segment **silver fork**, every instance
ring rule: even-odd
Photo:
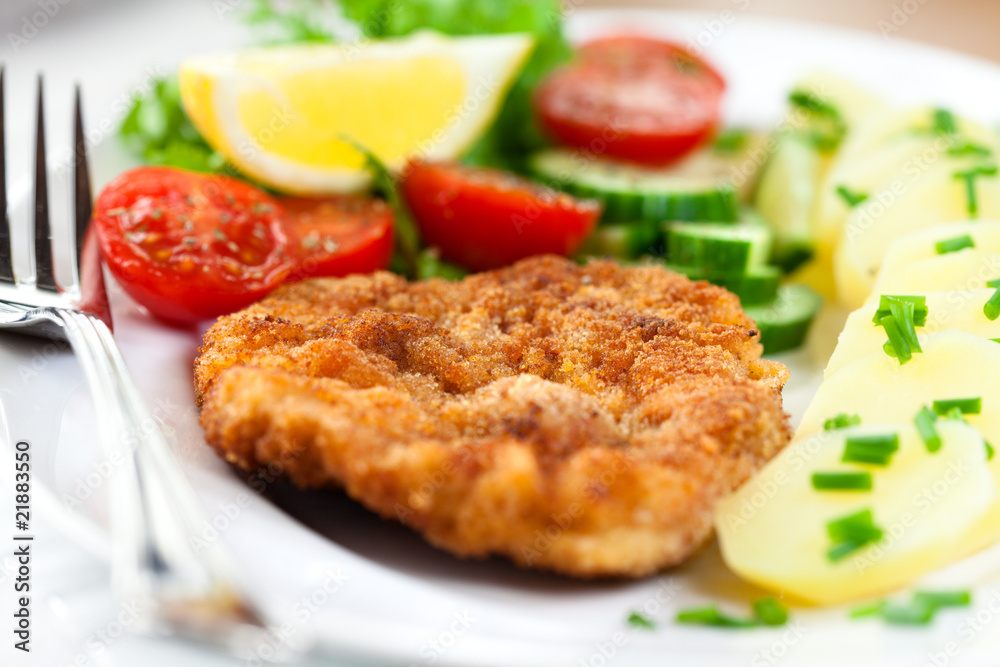
[[[260,615],[236,586],[228,558],[217,542],[196,542],[197,529],[205,525],[198,504],[169,448],[130,377],[111,332],[111,315],[103,280],[99,247],[95,233],[87,234],[92,204],[79,90],[75,96],[73,169],[75,234],[70,285],[57,285],[49,216],[41,77],[38,86],[34,195],[33,275],[14,275],[7,208],[3,110],[3,71],[0,67],[0,329],[68,342],[79,360],[92,393],[98,417],[101,438],[107,454],[117,453],[127,463],[110,478],[113,583],[117,597],[147,611],[133,628],[143,633],[179,636],[222,646],[235,653],[258,646],[267,631]]]

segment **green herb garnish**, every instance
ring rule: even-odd
[[[812,484],[815,490],[832,491],[870,491],[873,487],[873,479],[871,473],[865,472],[831,472],[829,473],[813,473],[812,478]]]
[[[677,614],[676,621],[682,624],[703,625],[707,626],[733,628],[749,628],[758,624],[752,620],[739,618],[724,614],[715,605],[681,611]]]
[[[632,611],[626,619],[627,624],[634,627],[646,630],[650,630],[655,629],[655,625],[653,621],[636,611]]]
[[[993,151],[989,148],[979,144],[969,141],[965,141],[948,149],[947,153],[952,156],[971,156],[988,157],[992,155]]]
[[[938,255],[946,254],[958,251],[967,248],[975,248],[975,243],[971,236],[968,234],[937,242],[935,246]]]
[[[934,401],[932,406],[935,413],[942,416],[948,415],[951,411],[957,409],[962,414],[980,414],[982,407],[982,401],[981,397],[972,398],[939,400]]]
[[[953,114],[948,110],[939,108],[934,110],[932,116],[932,125],[931,130],[935,133],[945,135],[952,135],[958,132],[956,120]]]
[[[915,426],[925,445],[928,451],[932,453],[939,451],[942,445],[941,438],[937,431],[935,424],[937,420],[937,414],[926,406],[923,406],[914,419]]]
[[[831,418],[826,420],[823,425],[823,430],[827,431],[836,430],[849,427],[850,426],[861,424],[861,419],[859,415],[855,414],[849,415],[845,413],[841,413]]]
[[[792,106],[808,115],[811,122],[811,128],[808,133],[813,144],[821,151],[828,152],[835,150],[840,144],[847,132],[847,126],[839,110],[833,105],[806,91],[797,90],[790,93],[789,100]]]
[[[976,180],[981,177],[995,177],[998,173],[998,168],[994,165],[978,166],[967,170],[955,172],[952,176],[956,179],[964,181],[966,190],[967,202],[967,209],[968,213],[971,218],[976,218],[978,214],[978,203],[976,187]]]
[[[899,448],[899,438],[898,434],[855,436],[846,438],[844,453],[841,460],[847,463],[862,463],[874,465],[885,466],[889,464],[893,455]]]
[[[877,325],[882,317],[892,314],[891,305],[893,301],[905,301],[914,304],[913,319],[914,327],[921,327],[925,326],[928,313],[925,296],[883,295],[881,295],[879,307],[874,316],[873,323]]]
[[[832,561],[839,561],[864,546],[882,539],[883,531],[875,525],[871,510],[864,510],[827,523],[827,534],[834,545],[827,551],[828,558]]]
[[[848,207],[853,208],[868,199],[870,195],[863,193],[850,191],[846,186],[842,185],[836,188],[836,192],[844,201]]]
[[[786,624],[789,616],[788,609],[775,597],[769,596],[755,600],[752,604],[754,615],[762,624],[769,626],[782,626]]]
[[[1000,316],[1000,279],[996,280],[987,281],[987,287],[997,288],[996,292],[985,302],[983,310],[984,314],[989,320],[994,321]],[[994,339],[999,342],[1000,339]]]
[[[908,342],[908,336],[904,333],[905,321],[902,325],[894,316],[890,315],[884,317],[879,320],[879,325],[884,328],[888,337],[888,342],[883,346],[888,356],[895,357],[899,362],[901,366],[911,360],[913,351]]]
[[[848,615],[853,619],[879,616],[889,624],[898,625],[926,625],[932,622],[937,612],[941,609],[967,607],[971,605],[972,595],[967,591],[917,591],[909,602],[894,602],[880,601],[857,608]]]

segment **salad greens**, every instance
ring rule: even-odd
[[[179,87],[176,77],[156,79],[149,90],[135,98],[119,130],[120,137],[131,150],[142,157],[146,163],[156,165],[167,165],[196,171],[213,173],[225,170],[225,158],[209,146],[201,136],[182,108]]]

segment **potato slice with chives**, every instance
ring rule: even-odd
[[[750,582],[815,603],[835,604],[890,592],[955,559],[957,546],[964,543],[993,503],[996,485],[986,460],[984,440],[977,430],[963,422],[943,420],[937,424],[943,447],[936,453],[929,453],[912,423],[870,424],[823,432],[796,441],[745,486],[720,504],[714,517],[723,558],[729,567]],[[890,434],[899,436],[899,447],[886,467],[845,463],[841,461],[848,439],[875,439]],[[868,472],[875,483],[850,490],[814,488],[814,475],[835,473]]]

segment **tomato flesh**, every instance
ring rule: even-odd
[[[106,264],[126,292],[158,318],[175,323],[190,323],[212,318],[248,306],[280,284],[293,269],[294,259],[289,252],[284,209],[268,194],[244,182],[224,176],[212,176],[165,167],[142,167],[122,174],[104,189],[95,203],[94,216]]]
[[[288,216],[287,229],[298,264],[286,280],[299,280],[311,277],[337,277],[357,273],[367,273],[386,268],[392,258],[394,216],[388,204],[382,200],[359,196],[336,196],[323,198],[293,197],[279,199]]]
[[[558,142],[595,153],[655,166],[666,164],[681,158],[710,137],[718,124],[724,84],[722,77],[709,65],[679,45],[664,41],[638,37],[615,37],[596,41],[583,46],[574,62],[550,74],[536,90],[534,101],[536,114],[543,128]]]
[[[598,202],[577,200],[565,194],[546,189],[527,180],[502,171],[447,163],[416,162],[409,164],[402,177],[403,194],[427,245],[439,248],[443,258],[475,271],[501,267],[532,255],[552,253],[565,255],[574,252],[593,228],[602,210]]]

